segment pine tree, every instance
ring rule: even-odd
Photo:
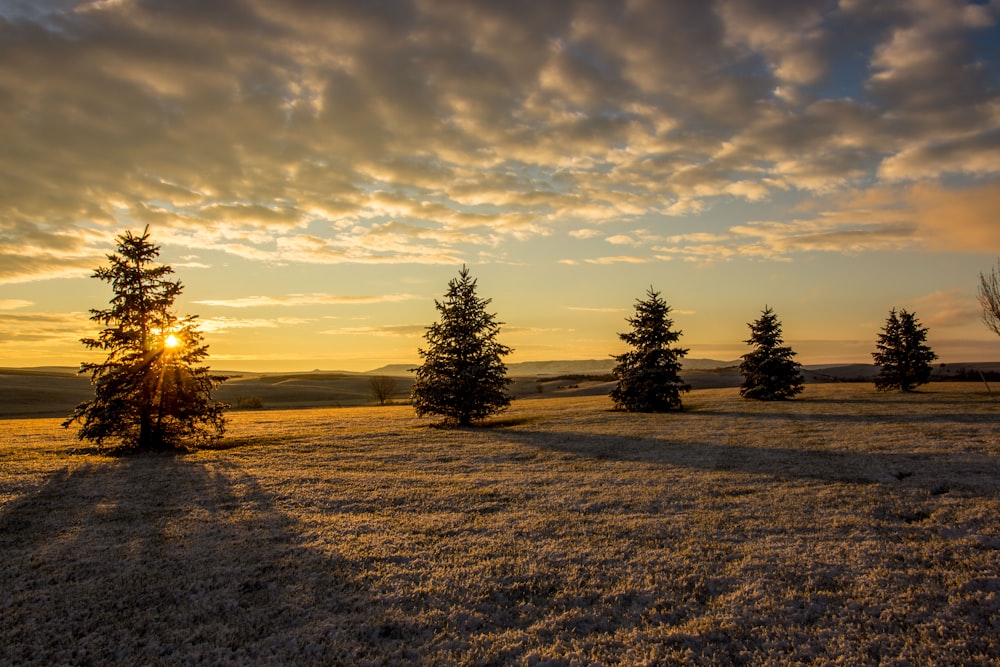
[[[782,345],[781,325],[773,310],[766,306],[760,318],[752,323],[748,323],[751,333],[751,338],[745,341],[751,347],[751,351],[743,355],[739,369],[744,379],[740,389],[740,394],[743,398],[762,400],[781,400],[794,396],[803,390],[803,378],[799,370],[801,365],[793,360],[795,353],[790,347]]]
[[[670,346],[679,340],[682,332],[672,330],[673,321],[668,317],[671,309],[652,287],[647,290],[647,300],[636,300],[636,317],[626,318],[633,330],[617,335],[633,349],[613,358],[618,362],[612,372],[618,383],[610,394],[616,409],[640,412],[660,412],[682,408],[681,393],[691,389],[680,380],[681,360],[687,353],[687,349]]]
[[[91,319],[104,327],[96,338],[84,338],[81,342],[89,349],[108,353],[103,362],[83,362],[80,373],[90,373],[95,392],[94,398],[79,405],[62,426],[80,422],[79,439],[92,441],[102,448],[109,439],[125,450],[164,450],[181,447],[185,439],[208,439],[220,437],[224,430],[223,404],[211,400],[211,392],[224,378],[209,375],[208,368],[196,366],[207,357],[207,349],[193,317],[178,318],[172,311],[174,301],[183,289],[180,282],[167,278],[174,271],[170,266],[152,264],[159,255],[159,247],[151,244],[147,227],[139,237],[129,232],[117,237],[117,253],[108,255],[110,265],[96,269],[92,276],[110,284],[114,293],[109,309],[91,309]]]
[[[932,371],[931,362],[938,357],[925,343],[928,329],[921,326],[914,314],[902,309],[897,313],[894,307],[876,341],[876,352],[872,353],[875,365],[881,368],[874,381],[877,391],[889,391],[895,389],[906,392],[911,391],[917,386],[928,382]]]
[[[512,401],[506,387],[513,381],[506,377],[507,370],[502,358],[511,353],[512,349],[496,341],[502,323],[484,309],[492,301],[476,296],[477,281],[470,276],[469,269],[463,265],[458,278],[450,280],[444,302],[434,300],[441,320],[428,327],[425,336],[427,349],[417,349],[424,362],[416,371],[411,397],[417,415],[437,414],[464,426],[505,410]]]

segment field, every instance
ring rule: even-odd
[[[870,384],[809,385],[800,399],[777,404],[741,401],[733,388],[694,390],[681,414],[638,415],[613,412],[606,396],[519,399],[487,428],[442,430],[403,406],[233,412],[229,433],[220,448],[187,454],[111,458],[85,450],[53,419],[0,419],[0,664],[709,664],[982,665],[1000,662],[1000,403],[979,384],[939,383],[911,395],[875,393]]]

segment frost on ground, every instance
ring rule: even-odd
[[[612,412],[607,397],[523,400],[485,429],[438,429],[401,407],[236,413],[223,448],[180,456],[146,455],[118,459],[67,450],[77,445],[55,420],[0,421],[0,663],[7,664],[783,664],[995,664],[1000,658],[1000,445],[996,427],[1000,405],[973,385],[944,384],[915,395],[877,395],[870,385],[809,385],[799,401],[761,404],[739,400],[735,389],[694,391],[681,414],[639,415]]]

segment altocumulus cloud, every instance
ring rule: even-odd
[[[995,35],[999,6],[950,0],[830,3],[826,0],[664,2],[462,2],[292,3],[265,0],[52,2],[10,4],[0,10],[0,122],[5,142],[0,158],[0,281],[9,283],[86,274],[102,257],[110,237],[122,228],[152,224],[160,242],[265,262],[454,264],[468,253],[561,232],[585,242],[597,226],[616,225],[609,239],[657,243],[634,235],[631,224],[668,226],[724,201],[757,202],[791,194],[808,197],[875,187],[907,188],[914,183],[966,177],[993,184],[1000,174],[997,60],[982,51],[982,35]],[[783,259],[791,252],[879,248],[921,241],[908,221],[787,218],[737,225],[731,235],[690,241],[676,228],[677,243],[645,258],[736,254]],[[638,256],[597,258],[597,262],[642,261]]]

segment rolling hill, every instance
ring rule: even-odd
[[[296,408],[361,406],[375,403],[368,385],[372,376],[396,377],[398,385],[391,400],[398,402],[407,400],[412,382],[411,364],[393,364],[361,373],[345,371],[318,371],[293,373],[267,373],[236,371],[218,371],[230,379],[214,393],[216,398],[233,406],[258,405],[264,408]],[[35,368],[0,368],[0,418],[57,417],[68,415],[76,405],[92,396],[89,380],[70,367],[39,367]],[[590,396],[608,393],[613,385],[610,376],[612,360],[566,360],[513,363],[507,367],[513,379],[512,394],[519,399],[546,396]],[[735,387],[742,383],[737,362],[706,359],[686,359],[682,379],[696,389]],[[871,364],[803,366],[806,383],[870,382],[877,372]],[[947,363],[935,367],[931,381],[957,380],[1000,383],[1000,362]]]

